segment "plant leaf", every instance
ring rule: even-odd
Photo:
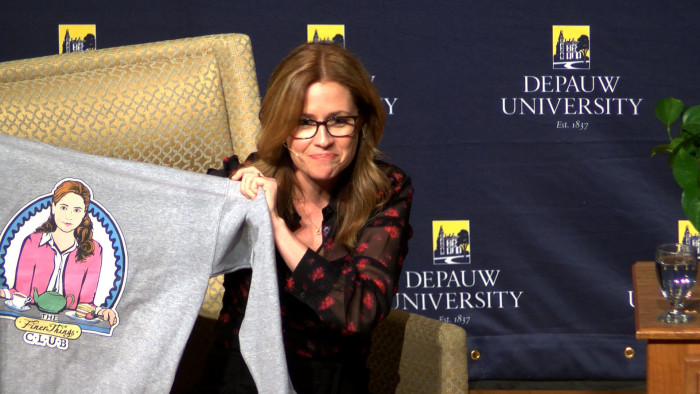
[[[652,157],[658,153],[666,153],[670,154],[672,151],[670,144],[662,144],[664,145],[659,145],[653,148],[651,154]]]
[[[684,213],[687,219],[691,222],[694,227],[700,225],[700,190],[697,186],[693,189],[689,190],[684,190],[681,196],[681,205]]]
[[[676,121],[683,111],[684,105],[682,101],[672,97],[668,97],[663,99],[658,102],[655,108],[655,113],[657,118],[668,127]]]
[[[689,190],[698,189],[698,178],[700,175],[700,168],[697,161],[687,150],[680,148],[675,153],[672,159],[671,163],[673,175],[677,183],[684,191]],[[696,194],[700,197],[700,191]]]
[[[694,134],[700,133],[700,105],[690,107],[683,111],[682,122],[682,129],[690,132]]]
[[[673,151],[674,150],[676,149],[684,143],[688,144],[687,143],[686,140],[681,134],[681,136],[674,138],[670,141],[670,145]]]

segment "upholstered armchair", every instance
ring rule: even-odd
[[[244,157],[255,149],[255,138],[259,129],[258,115],[260,100],[255,67],[250,40],[243,34],[222,34],[58,55],[0,63],[0,133],[26,138],[99,155],[163,165],[189,171],[205,172],[207,168],[221,166],[221,158],[234,154]],[[466,361],[466,335],[462,328],[401,311],[393,311],[376,331],[370,362],[374,387],[382,392],[464,392],[467,386]],[[200,375],[204,357],[211,342],[213,324],[219,313],[223,291],[222,277],[211,279],[195,326],[181,363],[172,392],[186,392]]]

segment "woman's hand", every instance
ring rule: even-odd
[[[263,176],[262,172],[255,167],[251,166],[239,169],[232,175],[230,179],[236,181],[240,181],[240,193],[251,199],[256,199],[259,189],[261,186],[265,194],[266,200],[271,216],[273,219],[277,216],[276,205],[277,184],[276,179]]]
[[[230,179],[236,181],[240,181],[240,190],[243,195],[251,199],[257,198],[258,188],[261,186],[264,192],[270,215],[274,238],[277,249],[287,265],[293,271],[306,251],[308,247],[297,239],[295,235],[288,229],[283,219],[277,213],[276,207],[277,183],[276,179],[265,177],[256,167],[250,166],[239,169],[232,175]]]

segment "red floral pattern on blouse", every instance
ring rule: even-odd
[[[398,281],[412,232],[409,220],[413,191],[410,179],[400,168],[377,160],[377,165],[387,174],[391,185],[391,194],[387,203],[372,216],[358,234],[356,246],[352,251],[335,243],[337,213],[334,200],[323,211],[324,218],[322,226],[323,242],[317,251],[308,249],[293,273],[278,254],[277,263],[284,342],[288,353],[320,359],[339,360],[362,360],[366,355],[369,345],[369,333],[389,312],[392,299],[398,288]],[[224,276],[225,294],[218,324],[236,337],[244,314],[250,280],[250,270],[241,270]],[[218,173],[224,176],[240,167],[236,158],[225,160],[225,170]],[[299,216],[286,219],[288,227],[293,230],[299,226]],[[250,163],[255,156],[250,156],[245,163]]]

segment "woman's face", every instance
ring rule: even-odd
[[[333,183],[341,172],[348,167],[354,158],[358,141],[358,130],[348,137],[332,137],[325,126],[319,126],[316,134],[312,139],[301,140],[288,137],[287,142],[291,152],[290,156],[295,166],[295,173],[299,182]],[[345,87],[335,82],[317,82],[307,87],[306,96],[302,117],[321,122],[333,117],[350,116],[358,115],[356,106],[349,90]]]
[[[81,222],[85,214],[85,205],[82,197],[74,193],[68,193],[55,204],[52,203],[52,210],[56,224],[59,230],[67,233],[75,230]]]

